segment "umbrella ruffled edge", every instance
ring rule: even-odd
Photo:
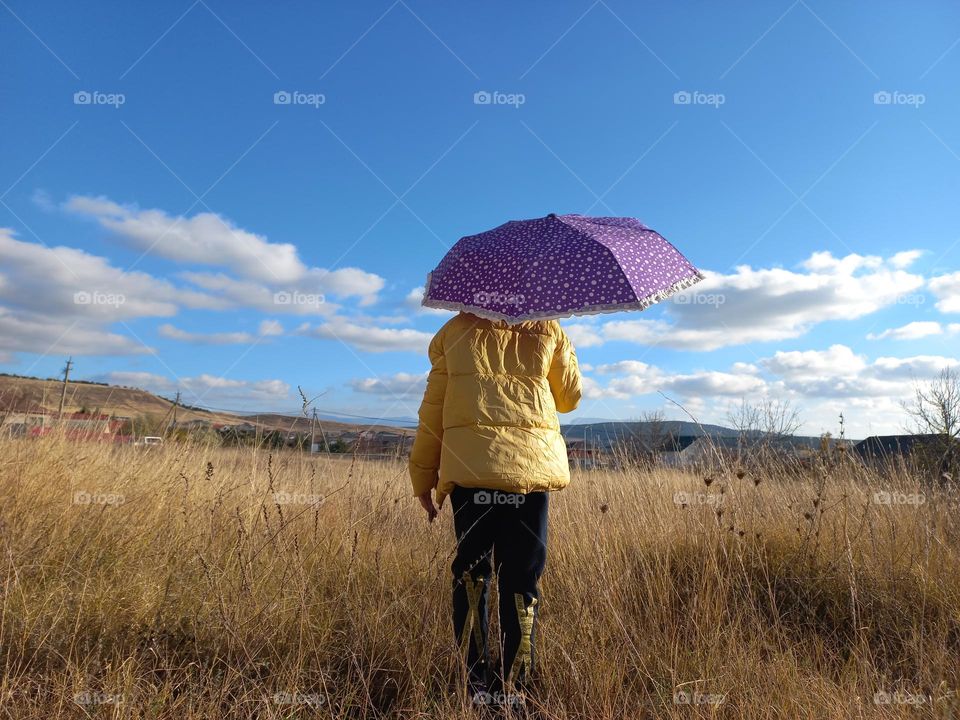
[[[699,270],[695,270],[695,274],[679,281],[666,288],[633,303],[620,303],[588,306],[579,310],[562,313],[554,311],[545,311],[525,314],[521,316],[509,316],[478,306],[442,300],[428,299],[432,277],[432,273],[428,273],[422,306],[431,308],[470,313],[486,319],[503,321],[511,325],[536,320],[561,319],[580,316],[603,314],[625,311],[641,311],[676,294],[702,281],[705,277]]]

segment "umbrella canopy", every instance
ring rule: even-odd
[[[508,222],[484,233],[463,237],[451,248],[434,271],[428,275],[423,306],[469,312],[485,318],[515,322],[630,310],[641,310],[703,279],[703,275],[667,240],[635,219],[551,214],[543,218]]]

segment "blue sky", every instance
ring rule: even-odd
[[[422,388],[426,343],[445,316],[418,310],[414,291],[457,238],[515,219],[567,212],[637,217],[675,243],[709,278],[679,302],[668,302],[642,313],[565,321],[588,376],[581,417],[634,418],[660,408],[677,417],[664,392],[704,421],[723,421],[732,403],[769,397],[789,400],[802,410],[805,432],[835,431],[841,409],[853,435],[900,430],[904,422],[899,404],[913,384],[956,362],[960,338],[960,92],[960,7],[954,3],[700,2],[654,4],[616,1],[493,3],[395,2],[270,4],[211,0],[132,4],[3,1],[0,22],[3,168],[0,184],[0,371],[52,377],[73,354],[77,377],[140,386],[202,405],[228,409],[297,410],[297,384],[317,396],[319,409],[368,416],[414,416]],[[502,103],[477,104],[481,92],[498,92]]]

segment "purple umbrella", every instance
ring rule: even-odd
[[[594,217],[551,214],[542,218],[509,222],[486,232],[461,238],[428,276],[423,306],[469,312],[485,318],[514,322],[643,309],[703,279],[703,275],[667,240],[634,218]]]

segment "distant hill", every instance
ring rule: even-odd
[[[596,423],[563,425],[561,429],[562,433],[567,440],[584,440],[601,447],[609,447],[626,441],[651,439],[653,435],[680,437],[699,437],[706,436],[717,439],[734,439],[740,435],[739,430],[711,424],[698,424],[688,421],[665,421],[657,423],[637,421],[604,421]],[[819,436],[792,436],[790,440],[794,445],[798,443],[814,448],[819,447],[820,440]]]
[[[142,389],[91,382],[70,380],[64,407],[65,412],[87,411],[132,418],[145,417],[156,419],[172,416],[173,401]],[[0,378],[0,412],[17,410],[30,411],[41,409],[55,412],[58,408],[62,385],[60,380],[17,376],[2,374]],[[242,423],[253,423],[267,430],[296,431],[310,431],[310,420],[301,416],[269,413],[234,414],[181,405],[176,410],[178,423],[201,419],[214,424],[238,425]],[[388,430],[409,433],[410,429],[398,428],[388,421],[331,419],[318,413],[323,431],[333,434],[363,430]]]
[[[649,438],[654,431],[664,435],[725,438],[736,437],[739,432],[730,428],[709,424],[698,425],[689,421],[665,421],[658,423],[635,421],[615,421],[590,418],[581,418],[562,426],[562,433],[567,440],[587,440],[601,446],[609,446],[625,440]],[[162,418],[171,413],[173,405],[171,400],[141,389],[81,381],[70,381],[64,411],[74,412],[82,409],[120,416]],[[38,409],[57,410],[62,385],[59,380],[34,378],[0,374],[0,411]],[[177,421],[205,420],[217,424],[252,423],[265,429],[289,432],[310,432],[311,420],[298,414],[266,413],[233,414],[180,405],[177,409]],[[334,435],[362,430],[390,431],[408,434],[415,432],[417,421],[411,418],[365,418],[317,412],[323,432]],[[812,444],[818,438],[808,438]]]
[[[79,381],[71,381],[68,385],[64,409],[67,413],[83,410],[130,417],[145,416],[163,417],[173,408],[173,402],[142,389]],[[32,410],[37,409],[58,410],[62,384],[60,380],[31,378],[0,374],[0,410]],[[177,411],[178,420],[185,421],[198,419],[227,423],[237,422],[236,416],[195,408],[180,406]]]
[[[335,435],[346,432],[355,432],[360,429],[379,432],[395,432],[403,434],[412,434],[415,428],[394,425],[386,420],[379,422],[372,420],[356,420],[349,422],[333,419],[325,415],[318,413],[318,427],[316,431],[319,439],[320,432]],[[254,423],[260,426],[291,432],[310,432],[312,423],[311,418],[300,415],[291,415],[272,413],[244,414],[241,420]]]
[[[565,425],[562,428],[563,435],[569,440],[586,439],[605,445],[626,439],[647,437],[656,432],[666,435],[699,437],[705,435],[713,437],[735,437],[739,434],[736,430],[717,425],[705,424],[700,425],[687,421],[665,421],[658,423],[635,421],[603,421],[595,423],[584,423]]]

